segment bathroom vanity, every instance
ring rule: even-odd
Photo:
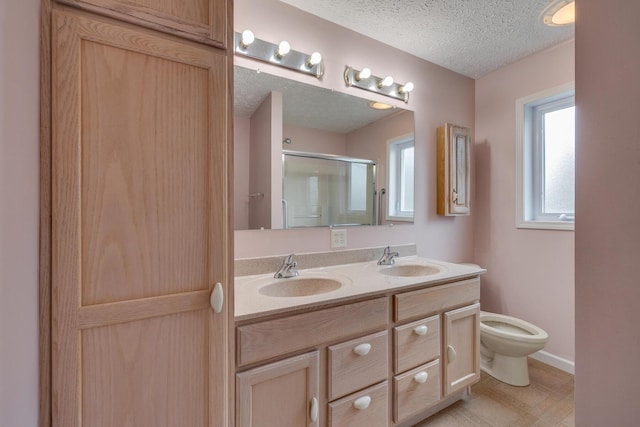
[[[404,257],[392,266],[377,266],[376,261],[304,270],[300,270],[300,276],[292,279],[274,279],[272,274],[236,277],[236,417],[238,426],[410,426],[458,400],[466,394],[469,386],[479,380],[479,275],[485,271],[478,267],[447,263],[415,257]],[[283,288],[279,294],[273,288]]]

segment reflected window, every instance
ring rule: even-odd
[[[400,219],[413,218],[414,206],[414,134],[389,141],[389,188],[388,219]]]
[[[356,163],[351,163],[349,169],[349,199],[348,207],[349,211],[365,211],[367,208],[367,197],[368,167],[366,164]]]

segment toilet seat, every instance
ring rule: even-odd
[[[480,311],[480,327],[481,331],[487,334],[512,340],[521,342],[538,343],[545,343],[548,339],[548,335],[546,331],[532,324],[517,318],[500,314]],[[491,325],[492,322],[497,325]]]

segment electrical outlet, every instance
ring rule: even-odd
[[[347,245],[347,229],[335,230],[331,229],[331,248],[339,248],[346,247]]]

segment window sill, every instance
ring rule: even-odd
[[[412,216],[388,216],[384,219],[387,221],[400,222],[412,222],[414,221],[414,217]]]
[[[548,230],[571,231],[575,231],[575,222],[569,221],[523,221],[516,224],[516,228],[521,229],[535,229]]]

